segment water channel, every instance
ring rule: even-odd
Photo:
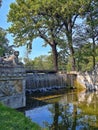
[[[58,91],[51,94],[42,95],[38,96],[34,96],[34,95],[28,97],[29,99],[27,102],[27,108],[25,108],[24,112],[25,116],[29,118],[34,122],[35,122],[41,126],[43,130],[46,130],[46,128],[49,130],[98,130],[98,91],[92,92],[87,92],[83,91],[79,92],[76,92],[76,90],[71,90],[66,92],[64,89],[61,93],[58,89]]]

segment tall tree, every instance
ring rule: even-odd
[[[88,39],[92,44],[92,50],[93,64],[93,69],[95,67],[96,61],[95,56],[96,58],[96,46],[98,43],[98,1],[94,0],[92,0],[92,2],[89,9],[87,14],[86,25],[87,25],[86,28],[86,33],[88,37]]]
[[[61,24],[63,24],[63,28],[67,41],[68,42],[66,42],[69,49],[70,56],[72,61],[71,62],[72,66],[72,70],[73,70],[77,69],[75,67],[76,62],[75,59],[75,53],[73,41],[73,34],[74,28],[76,21],[76,20],[78,17],[79,16],[84,14],[82,13],[86,13],[84,12],[88,9],[90,2],[89,0],[87,2],[83,0],[77,0],[79,1],[75,0],[77,1],[72,0],[68,1],[64,1],[62,0],[62,8],[60,9],[59,10],[57,13],[58,18],[61,19]]]
[[[26,0],[28,1],[21,0],[17,0],[16,3],[11,4],[10,9],[11,7],[8,17],[8,21],[11,21],[12,23],[12,25],[10,29],[9,27],[9,31],[14,34],[15,38],[15,43],[19,45],[23,45],[26,44],[28,45],[26,46],[31,48],[31,45],[34,38],[39,37],[43,39],[44,39],[45,43],[50,45],[52,49],[53,56],[54,62],[54,69],[57,70],[58,70],[58,59],[57,48],[56,48],[58,43],[59,35],[58,37],[59,32],[60,28],[59,30],[58,22],[53,16],[53,8],[51,12],[51,8],[53,5],[52,6],[51,0],[47,2],[43,0],[44,1],[40,1],[38,0],[34,1]]]

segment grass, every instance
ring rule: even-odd
[[[41,130],[41,129],[37,124],[33,123],[30,119],[25,117],[23,114],[24,113],[18,112],[15,110],[5,106],[0,103],[0,130]]]

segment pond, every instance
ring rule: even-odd
[[[26,117],[29,117],[32,121],[37,123],[38,124],[44,129],[46,128],[50,130],[98,130],[98,91],[94,92],[84,92],[86,91],[78,92],[74,91],[76,90],[73,90],[69,91],[63,91],[63,93],[59,93],[45,96],[31,96],[29,97],[30,99],[28,104],[31,104],[26,106],[29,106],[26,108],[24,114],[25,112]]]

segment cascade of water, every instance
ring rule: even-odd
[[[37,73],[32,73],[34,74],[29,74],[27,77],[26,83],[27,89],[37,90],[41,89],[39,90],[45,90],[45,91],[50,89],[53,88],[60,88],[65,87],[66,84],[65,83],[64,76],[57,74],[51,74]]]

